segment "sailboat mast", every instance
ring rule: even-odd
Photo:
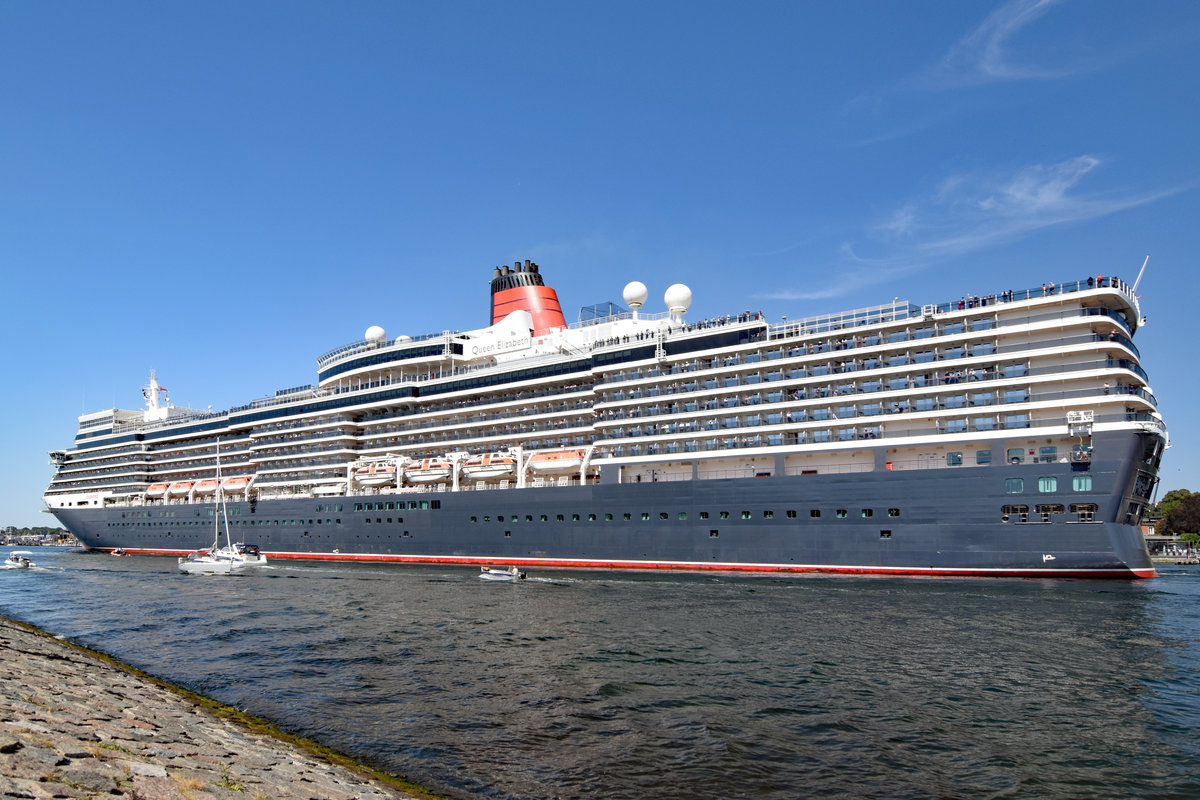
[[[219,545],[220,521],[220,511],[218,503],[222,495],[220,458],[220,441],[218,436],[216,444],[216,478],[217,484],[214,496],[214,551]]]
[[[218,482],[217,492],[220,499],[220,507],[222,519],[225,529],[227,544],[232,549],[232,541],[228,521],[227,507],[224,493],[221,489],[219,479],[220,472],[219,451],[219,437],[217,443],[217,460]]]

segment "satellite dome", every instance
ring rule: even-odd
[[[645,303],[648,295],[647,287],[639,281],[632,281],[625,286],[623,290],[623,298],[625,303],[632,309],[637,310]]]
[[[367,329],[364,335],[364,339],[369,342],[376,344],[382,343],[386,341],[386,334],[384,328],[377,325],[373,325]]]
[[[672,315],[681,315],[686,313],[692,302],[692,293],[689,287],[683,284],[673,284],[664,292],[664,302]]]

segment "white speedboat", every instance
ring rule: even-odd
[[[31,551],[21,550],[12,550],[4,563],[4,569],[27,569],[36,566],[30,557],[32,555]]]
[[[483,566],[479,577],[484,580],[501,581],[517,581],[526,579],[526,572],[515,566],[511,566],[502,568]]]

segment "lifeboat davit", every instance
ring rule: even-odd
[[[185,495],[190,491],[194,484],[194,481],[183,481],[170,484],[166,491],[167,496],[180,496]]]
[[[395,485],[396,473],[396,466],[390,463],[376,462],[357,468],[354,473],[355,480],[362,485],[370,487],[390,485]]]
[[[168,483],[158,483],[149,486],[146,491],[145,494],[147,498],[153,498],[162,497],[165,493],[168,487]]]
[[[407,465],[404,469],[404,478],[411,483],[429,483],[448,480],[452,475],[453,467],[449,461],[433,458],[427,458]]]
[[[205,479],[195,483],[194,490],[194,495],[204,495],[213,494],[216,490],[218,486],[218,479]]]
[[[528,466],[533,472],[541,474],[548,474],[572,472],[578,472],[583,463],[586,451],[581,449],[568,449],[535,453],[529,459]]]
[[[235,494],[244,492],[252,479],[250,476],[236,476],[225,479],[222,484],[222,492],[229,494]]]
[[[502,477],[514,474],[516,470],[516,461],[514,457],[499,453],[492,453],[468,458],[463,464],[462,471],[467,478],[473,480],[482,480]]]

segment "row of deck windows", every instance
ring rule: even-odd
[[[1037,492],[1042,493],[1053,493],[1058,491],[1058,478],[1054,476],[1045,476],[1037,478]],[[1092,490],[1092,475],[1074,475],[1072,479],[1072,491],[1079,492],[1088,492]],[[1018,494],[1024,492],[1025,482],[1023,478],[1006,478],[1005,483],[1005,492],[1009,494]]]
[[[1095,522],[1098,511],[1098,505],[1094,503],[1077,503],[1066,507],[1062,504],[1036,504],[1032,516],[1028,505],[1020,504],[1003,505],[1001,518],[1003,522],[1030,523],[1028,522],[1047,523],[1053,522],[1053,516],[1066,513],[1068,509],[1075,517],[1075,522]]]
[[[555,514],[555,521],[560,522],[574,522],[587,521],[591,522],[601,520],[601,515],[594,513],[582,514]],[[708,520],[712,518],[727,520],[734,518],[731,511],[708,512],[703,510],[697,514],[698,520]],[[640,512],[640,521],[666,521],[671,519],[671,513],[666,511],[655,514],[648,512]],[[497,514],[494,519],[496,523],[520,522],[521,515]],[[772,519],[776,517],[775,510],[762,510],[760,514],[762,519]],[[755,519],[755,512],[742,510],[739,518],[743,520]],[[873,518],[875,509],[860,509],[860,517],[865,518]],[[783,513],[789,519],[799,518],[799,511],[790,508]],[[850,515],[848,509],[836,509],[834,515],[838,518],[846,518]],[[821,509],[810,509],[808,514],[809,518],[819,518],[823,515]],[[886,515],[890,517],[900,517],[900,508],[888,508]],[[633,521],[634,512],[624,512],[621,516],[622,521]],[[676,512],[676,520],[688,520],[689,514],[685,511]],[[603,521],[616,521],[615,513],[606,513],[602,515]],[[550,522],[550,514],[541,514],[537,517],[539,522]],[[527,513],[524,517],[524,522],[534,522],[535,515]],[[482,522],[487,523],[493,521],[492,515],[482,515]],[[469,518],[471,523],[478,523],[481,517],[473,515]]]

